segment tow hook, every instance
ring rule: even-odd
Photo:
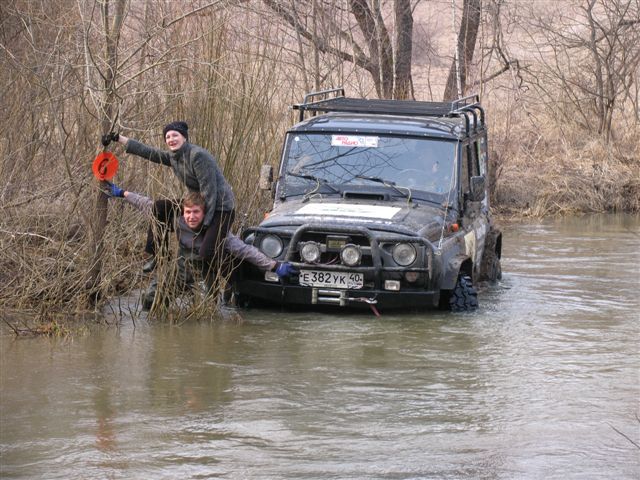
[[[377,300],[375,297],[371,298],[361,297],[357,297],[353,298],[348,299],[353,302],[360,302],[368,304],[376,317],[380,317],[380,313],[379,312],[375,306],[377,304]]]
[[[377,300],[375,297],[371,298],[362,297],[358,297],[352,298],[354,297],[350,298],[349,297],[349,301],[356,302],[361,302],[366,303],[370,305],[374,305],[377,304]]]
[[[338,305],[343,307],[352,302],[359,302],[368,304],[375,315],[379,317],[380,315],[375,306],[378,300],[374,297],[370,298],[362,297],[348,297],[348,290],[334,290],[328,289],[312,288],[312,296],[311,300],[312,304],[331,304]]]

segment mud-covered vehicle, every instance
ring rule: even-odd
[[[259,226],[246,229],[242,237],[275,260],[291,262],[300,272],[283,281],[271,272],[262,272],[249,265],[241,265],[233,290],[240,304],[258,300],[287,305],[334,305],[346,307],[411,308],[438,307],[457,311],[472,310],[478,306],[476,287],[479,281],[500,279],[501,232],[493,225],[489,211],[487,130],[485,114],[476,95],[449,102],[371,100],[345,97],[343,88],[307,94],[302,104],[292,105],[300,113],[300,121],[287,132],[276,183],[271,182],[269,167],[263,168],[261,184],[274,189],[274,206]]]

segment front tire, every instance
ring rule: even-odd
[[[487,273],[487,277],[489,281],[494,282],[502,279],[502,272],[500,259],[498,257],[495,253],[492,253],[490,258],[488,262]]]
[[[252,307],[252,302],[250,298],[244,295],[237,293],[234,292],[233,297],[233,301],[232,303],[235,307],[243,309],[248,309]]]
[[[453,312],[467,312],[476,310],[478,307],[477,293],[472,284],[471,278],[467,275],[459,275],[455,288],[451,292],[449,299],[449,309]]]
[[[501,238],[499,230],[492,228],[486,237],[485,243],[479,275],[478,277],[479,281],[484,281],[495,282],[502,279],[502,273],[500,257],[500,249]]]

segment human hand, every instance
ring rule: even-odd
[[[125,190],[122,189],[113,183],[109,181],[105,181],[109,187],[109,191],[107,192],[110,196],[115,197],[124,197]]]
[[[115,132],[109,132],[101,137],[101,142],[104,147],[106,147],[112,142],[118,142],[120,136],[119,133]]]
[[[288,262],[277,262],[276,269],[275,267],[275,272],[280,278],[289,276],[293,274],[297,274],[298,270],[294,266]]]

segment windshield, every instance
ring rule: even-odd
[[[403,137],[367,136],[347,134],[310,134],[294,133],[288,135],[288,142],[282,174],[286,181],[285,194],[295,194],[313,187],[316,181],[333,185],[367,185],[373,188],[387,188],[383,185],[371,182],[372,177],[386,183],[408,188],[413,192],[420,191],[446,195],[454,186],[455,176],[455,142],[435,139]]]

